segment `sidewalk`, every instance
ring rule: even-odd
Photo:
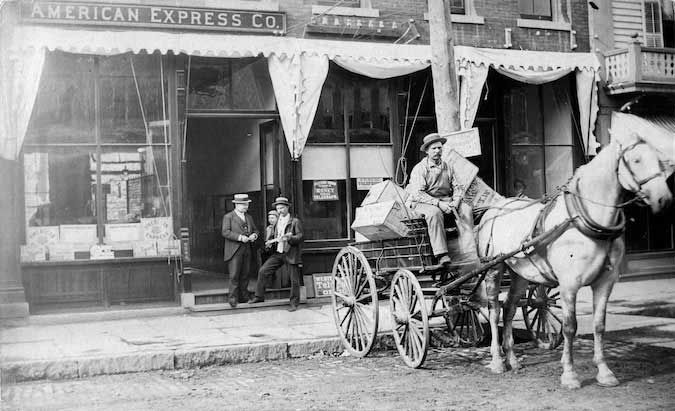
[[[310,356],[321,352],[328,353],[342,352],[342,346],[336,334],[331,304],[303,304],[297,312],[287,312],[286,306],[203,313],[190,313],[176,307],[96,313],[39,315],[31,317],[26,324],[0,327],[0,359],[3,379],[16,381],[47,378],[52,379],[75,378],[95,375],[198,367],[231,363],[272,360]],[[637,334],[634,342],[660,345],[675,348],[675,319],[625,314],[641,309],[671,304],[675,303],[675,279],[628,282],[617,284],[609,304],[607,320],[607,332],[656,326],[661,337],[654,339]],[[592,302],[590,289],[583,289],[577,303],[580,335],[592,333]],[[388,334],[390,329],[388,303],[380,303],[379,335]]]

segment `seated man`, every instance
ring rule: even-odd
[[[433,252],[440,264],[448,264],[452,261],[448,253],[444,225],[444,214],[456,213],[461,199],[456,180],[448,166],[441,158],[443,145],[447,139],[434,132],[424,137],[420,150],[427,153],[427,157],[421,160],[412,170],[409,183],[406,189],[410,195],[408,199],[408,206],[418,212],[424,215],[428,227],[428,231]]]

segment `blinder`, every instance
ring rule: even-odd
[[[644,140],[638,139],[637,141],[622,149],[619,155],[619,162],[617,165],[617,176],[619,166],[622,164],[627,171],[635,186],[637,186],[637,190],[629,189],[626,190],[633,192],[642,202],[646,204],[645,201],[646,196],[642,190],[642,186],[653,179],[661,176],[666,177],[666,167],[660,159],[658,160],[659,170],[651,175],[642,179],[638,179],[630,164],[625,158],[625,154],[640,144],[647,144]]]

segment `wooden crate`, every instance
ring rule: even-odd
[[[409,211],[406,206],[396,200],[376,203],[356,208],[356,216],[351,228],[371,241],[398,238],[408,236],[408,227],[401,221],[408,218]]]
[[[426,234],[421,236],[412,236],[393,239],[370,241],[366,242],[354,243],[352,245],[362,251],[372,268],[377,271],[401,268],[420,267],[429,266],[433,265],[433,254],[428,236]]]

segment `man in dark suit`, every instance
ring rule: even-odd
[[[299,305],[300,297],[299,277],[300,273],[299,266],[302,262],[301,257],[301,249],[304,235],[301,223],[299,219],[291,216],[289,212],[290,203],[286,197],[277,197],[273,205],[279,214],[278,220],[265,240],[265,247],[271,250],[271,255],[259,270],[255,296],[250,302],[257,303],[264,301],[265,285],[267,277],[271,276],[283,265],[287,266],[291,281],[290,307],[289,311],[295,311]]]
[[[233,202],[235,206],[234,210],[224,215],[222,222],[222,235],[225,239],[224,252],[224,260],[227,264],[230,277],[229,298],[229,303],[232,308],[236,307],[238,302],[248,302],[248,284],[251,259],[253,255],[252,247],[259,234],[255,226],[253,219],[247,212],[251,201],[247,194],[235,194]]]

